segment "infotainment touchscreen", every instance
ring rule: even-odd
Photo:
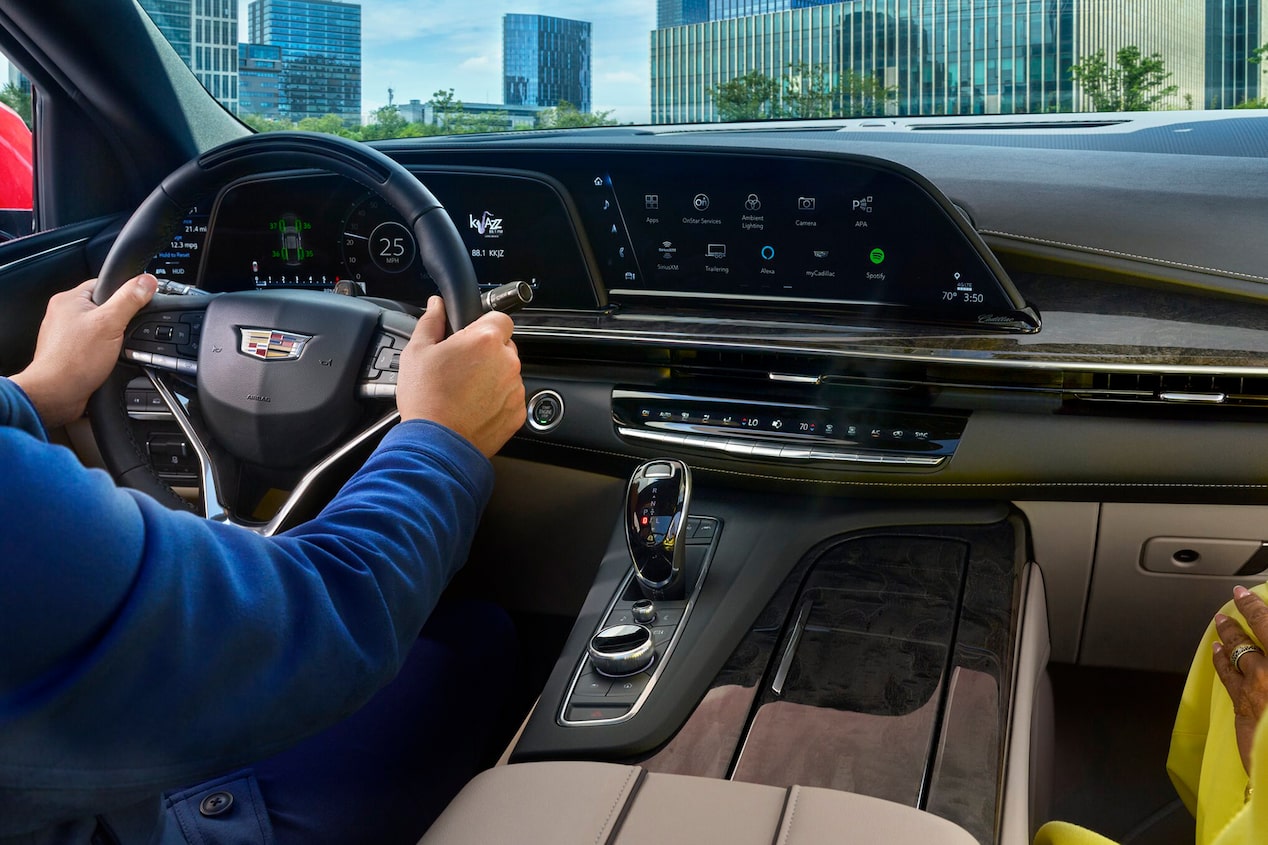
[[[688,303],[782,303],[797,307],[880,307],[948,320],[1024,330],[1037,324],[993,257],[952,204],[919,176],[896,166],[855,157],[823,158],[682,153],[645,159],[633,154],[612,156],[576,189],[586,195],[582,211],[604,264],[609,297],[617,302],[652,297]]]

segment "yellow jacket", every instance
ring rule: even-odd
[[[1181,799],[1196,819],[1196,845],[1261,845],[1268,842],[1268,785],[1247,802],[1244,797],[1248,781],[1236,743],[1231,702],[1214,669],[1211,649],[1216,637],[1213,621],[1208,627],[1192,662],[1173,730],[1167,769]],[[1113,845],[1111,840],[1080,827],[1062,822],[1049,822],[1038,831],[1034,845]],[[1268,773],[1268,717],[1257,726],[1252,752],[1252,771]],[[1231,600],[1220,611],[1247,626]],[[1260,597],[1268,597],[1268,585],[1252,588]]]

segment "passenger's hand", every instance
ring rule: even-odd
[[[123,285],[100,307],[91,301],[96,279],[87,281],[72,289],[55,295],[50,300],[39,333],[32,364],[12,378],[29,396],[46,427],[54,428],[72,421],[83,414],[88,398],[105,380],[117,361],[128,322],[152,299],[158,283],[151,274],[141,274]]]
[[[1213,662],[1217,674],[1229,693],[1234,708],[1236,738],[1244,766],[1249,773],[1251,750],[1255,729],[1268,706],[1268,658],[1259,650],[1245,652],[1235,668],[1229,657],[1239,645],[1268,643],[1268,606],[1256,595],[1243,587],[1234,587],[1234,601],[1239,611],[1245,619],[1257,643],[1247,633],[1237,621],[1218,613],[1215,618],[1219,640],[1213,644]]]
[[[446,322],[444,305],[440,297],[432,297],[400,359],[397,405],[403,419],[427,419],[446,426],[469,440],[486,456],[492,457],[523,423],[526,413],[518,354],[512,338],[513,322],[502,312],[489,312],[448,338],[444,337]]]

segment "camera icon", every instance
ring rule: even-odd
[[[816,197],[798,197],[797,204],[798,211],[814,211],[816,208]]]

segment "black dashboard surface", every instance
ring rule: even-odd
[[[973,129],[916,132],[914,127],[640,132],[626,129],[390,142],[380,145],[433,189],[461,230],[483,286],[521,279],[535,286],[536,301],[514,318],[529,391],[554,391],[551,424],[517,436],[512,452],[582,465],[675,453],[734,479],[779,479],[900,495],[932,494],[1241,500],[1268,497],[1268,466],[1248,458],[1268,407],[1268,304],[1260,274],[1268,262],[1262,232],[1268,160],[1241,155],[1268,117],[1232,126],[1153,116],[1133,135],[1132,117],[1087,130]],[[236,185],[189,234],[213,236],[169,268],[201,273],[213,291],[329,283],[352,277],[366,294],[420,303],[431,290],[425,271],[374,198],[308,177]],[[1239,137],[1204,154],[1187,136],[1222,137]],[[296,264],[285,254],[297,234],[311,251]]]

